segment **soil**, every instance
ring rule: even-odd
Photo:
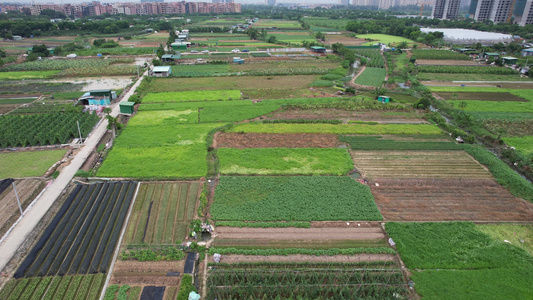
[[[531,222],[533,218],[533,205],[519,198],[515,197],[493,180],[442,180],[420,179],[381,179],[378,186],[371,184],[370,186],[376,202],[383,216],[385,221],[486,221],[501,222],[506,221]]]
[[[336,148],[340,143],[337,135],[327,134],[274,134],[252,133],[221,133],[216,136],[215,144],[217,148],[236,148],[240,149],[249,148],[273,148],[277,147],[286,148]]]
[[[294,255],[280,256],[276,255],[266,256],[238,255],[222,255],[221,262],[224,263],[256,262],[350,262],[373,261],[394,261],[396,255],[386,254],[360,254],[356,255],[345,255],[325,256],[303,255]],[[209,257],[209,262],[214,262],[213,258]]]
[[[18,206],[15,193],[12,187],[8,187],[0,196],[0,220],[2,220],[2,224],[0,226],[0,236],[1,238],[17,220],[20,216],[20,212]],[[23,210],[25,210],[28,206],[42,190],[45,186],[45,181],[41,179],[27,178],[29,179],[17,180],[15,182],[17,191],[21,204]]]
[[[519,82],[515,83],[501,82],[484,82],[480,81],[476,82],[474,81],[470,82],[458,81],[443,81],[439,82],[433,81],[421,81],[420,83],[426,86],[440,86],[461,87],[463,84],[467,87],[496,87],[500,84],[501,88],[514,89],[533,89],[533,82]]]
[[[494,101],[509,101],[524,102],[528,102],[528,100],[509,93],[494,93],[490,92],[482,93],[456,93],[448,92],[450,93],[442,92],[436,93],[441,97],[447,100],[471,100]]]
[[[385,237],[381,227],[359,227],[354,223],[355,227],[347,227],[345,222],[344,227],[338,228],[332,231],[331,228],[255,228],[245,227],[241,228],[235,227],[219,227],[216,229],[217,237],[221,239],[265,239],[288,240],[361,240],[382,239]]]
[[[346,46],[358,46],[368,42],[367,40],[359,38],[350,37],[343,35],[326,35],[326,40],[325,44],[332,45],[336,43],[341,43],[345,45]]]
[[[417,59],[416,62],[417,65],[425,65],[446,66],[480,66],[483,65],[479,63],[479,62],[467,60],[433,60],[421,59]]]
[[[119,284],[138,285],[142,286],[146,285],[173,286],[178,286],[180,281],[181,277],[176,277],[166,276],[166,272],[179,272],[183,274],[185,260],[177,261],[140,262],[138,261],[125,261],[117,260],[113,272],[110,283],[113,284]]]
[[[359,111],[350,111],[339,109],[328,108],[326,109],[315,109],[311,110],[305,109],[286,109],[276,113],[269,115],[263,118],[267,120],[290,119],[307,119],[311,120],[315,119],[334,119],[346,121],[369,121],[383,123],[399,123],[428,124],[428,122],[421,117],[417,119],[417,115],[411,114],[399,115],[393,113],[406,113],[403,111],[367,111],[363,112]]]

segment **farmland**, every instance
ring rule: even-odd
[[[396,45],[404,41],[411,44],[415,42],[406,38],[395,36],[383,34],[357,34],[357,37],[361,39],[365,39],[372,40],[371,42],[366,43],[366,45],[372,45],[379,42],[382,43],[389,45],[392,44]]]
[[[187,229],[196,211],[196,204],[201,188],[201,182],[184,182],[182,183],[170,182],[164,183],[142,183],[127,227],[124,244],[173,244],[184,239],[187,235],[188,231]]]
[[[25,179],[13,181],[8,179],[6,180],[0,180],[0,219],[4,221],[0,227],[0,237],[2,237],[20,216],[19,208],[17,206],[16,196],[20,199],[22,210],[25,210],[28,206],[37,196],[41,192],[45,185],[43,181],[39,179],[29,178]],[[14,182],[17,190],[17,196],[12,186]]]
[[[2,72],[25,71],[38,71],[61,70],[61,72],[53,74],[54,77],[85,76],[119,75],[133,75],[137,74],[137,68],[133,65],[128,65],[134,61],[130,59],[61,59],[59,60],[47,60],[28,62],[21,64],[16,64],[5,67],[1,69]]]
[[[98,171],[98,176],[111,177],[142,178],[198,178],[206,175],[207,169],[205,158],[207,154],[206,138],[208,133],[219,125],[212,124],[182,125],[164,124],[145,126],[131,123],[128,128],[117,140],[107,159]]]
[[[386,70],[383,68],[368,67],[353,81],[357,84],[361,85],[366,86],[378,87],[382,85],[386,75]]]
[[[502,139],[509,145],[509,146],[514,147],[520,151],[522,151],[527,154],[533,153],[533,136],[523,136],[521,137],[506,137]]]
[[[417,67],[419,72],[434,73],[449,73],[472,74],[488,74],[509,75],[516,74],[516,71],[511,69],[491,66],[437,66],[421,65]]]
[[[265,262],[251,263],[218,264],[208,273],[208,299],[233,299],[237,297],[256,297],[260,298],[289,297],[299,297],[309,299],[318,299],[330,295],[334,295],[347,298],[374,297],[383,299],[393,297],[392,295],[407,295],[408,293],[402,274],[394,263],[386,262],[332,263],[286,263],[281,264]],[[376,271],[365,270],[373,267]],[[284,284],[280,285],[281,280]]]
[[[3,129],[0,133],[0,147],[8,147],[44,145],[63,144],[67,143],[75,137],[79,137],[78,129],[75,121],[79,121],[82,136],[85,137],[91,132],[95,124],[99,121],[99,117],[95,114],[73,111],[71,112],[60,112],[25,116],[17,115],[8,115],[0,116],[0,125]]]
[[[436,60],[462,60],[466,61],[470,59],[468,55],[462,54],[449,50],[443,50],[423,49],[416,49],[412,51],[412,57],[417,59]]]
[[[36,276],[44,276],[103,273],[107,272],[122,226],[136,187],[136,183],[130,182],[119,182],[78,186],[73,190],[59,211],[43,233],[37,243],[32,249],[15,273],[14,278],[26,278]]]
[[[250,133],[227,133],[223,132],[216,135],[215,138],[216,147],[221,148],[235,148],[239,149],[252,148],[274,148],[278,147],[283,148],[336,148],[339,144],[339,140],[336,135],[322,134],[272,134]]]
[[[218,150],[218,155],[220,163],[220,174],[229,175],[243,174],[250,175],[254,174],[269,175],[280,175],[284,174],[303,175],[344,175],[354,168],[348,152],[344,149],[333,149],[305,148],[292,149],[282,148],[237,149],[223,148]]]
[[[92,275],[57,276],[51,277],[39,277],[24,279],[10,280],[0,293],[0,299],[41,299],[45,300],[50,299],[66,299],[94,300],[99,299],[100,293],[105,281],[105,274],[96,274]]]
[[[22,71],[18,72],[0,72],[0,79],[3,80],[11,80],[32,79],[42,79],[50,77],[56,74],[61,71]]]
[[[341,137],[341,141],[348,143],[353,150],[459,150],[463,148],[461,146],[449,140],[443,135],[437,135],[433,138],[420,135],[390,136],[373,136],[371,135],[367,136],[347,135]]]
[[[473,158],[463,151],[442,151],[438,150],[432,151],[396,151],[351,151],[357,169],[367,176],[374,179],[389,178],[439,178],[462,179],[491,179],[492,175],[486,170]]]
[[[336,134],[423,134],[440,134],[441,132],[439,128],[433,125],[419,124],[366,124],[362,123],[358,124],[341,124],[337,125],[327,124],[284,124],[280,123],[276,124],[256,123],[248,123],[235,126],[228,132],[243,132],[247,133],[251,132],[260,133],[313,133]]]
[[[210,210],[214,220],[231,220],[268,221],[295,220],[299,221],[320,220],[380,220],[381,216],[374,202],[369,188],[348,177],[306,177],[293,176],[289,177],[221,177],[215,193],[215,200]]]
[[[0,170],[0,178],[36,177],[43,176],[46,171],[56,162],[60,160],[65,154],[67,150],[45,150],[43,151],[34,151],[16,152],[0,153],[0,164],[2,167]]]
[[[412,278],[416,284],[416,290],[422,297],[445,299],[497,297],[497,298],[522,299],[529,296],[527,280],[527,270],[531,268],[532,258],[526,251],[515,246],[507,244],[500,239],[496,240],[484,233],[482,228],[472,223],[386,223],[386,230],[396,243],[401,256],[407,267],[419,270],[413,271]],[[505,296],[501,293],[505,289]],[[477,282],[472,286],[471,282]]]
[[[199,101],[218,100],[237,100],[241,98],[241,92],[238,90],[223,90],[221,91],[196,91],[165,93],[149,93],[142,99],[143,103],[175,102]]]

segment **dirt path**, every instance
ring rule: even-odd
[[[218,227],[216,231],[217,233],[217,237],[223,239],[265,239],[288,240],[364,240],[381,239],[386,238],[381,228],[382,227],[365,227],[329,228],[252,228],[222,227]]]
[[[104,117],[98,124],[86,140],[85,144],[73,159],[69,165],[64,168],[58,177],[41,196],[35,204],[0,245],[0,270],[3,270],[8,263],[27,237],[34,229],[48,210],[60,195],[89,156],[93,152],[101,138],[107,131],[108,122]],[[135,84],[123,97],[122,101],[127,101],[141,82],[148,72],[145,72],[138,80]],[[112,105],[112,116],[115,117],[120,113],[118,102]]]
[[[352,85],[355,85],[355,81],[364,71],[366,69],[366,65],[363,65],[359,70],[358,74],[353,77],[350,81],[351,86]]]
[[[361,254],[357,255],[345,255],[325,256],[303,255],[293,255],[281,256],[277,255],[265,256],[241,255],[223,255],[221,261],[223,263],[255,262],[353,262],[370,261],[394,261],[396,255],[386,254]],[[207,262],[213,262],[213,258],[211,256]]]

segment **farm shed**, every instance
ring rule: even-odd
[[[488,59],[490,58],[497,59],[501,56],[500,55],[499,53],[483,53],[482,56],[483,58]]]
[[[312,48],[311,46],[311,51],[315,53],[326,53],[326,48],[318,46],[313,46]]]
[[[521,55],[524,56],[533,56],[533,49],[525,49],[521,51]]]
[[[98,106],[106,105],[110,105],[110,102],[117,97],[116,92],[113,91],[109,89],[104,89],[102,90],[92,90],[84,94],[78,99],[78,103],[82,105],[100,105]]]
[[[161,61],[164,62],[173,62],[175,60],[180,59],[181,55],[180,53],[178,54],[166,54],[161,57]]]
[[[390,99],[390,97],[388,96],[378,96],[378,101],[384,103],[389,103]]]
[[[154,67],[151,73],[152,76],[157,77],[166,77],[170,76],[171,72],[171,67],[169,66],[158,66]]]
[[[513,65],[517,63],[517,58],[511,57],[503,57],[502,59],[504,64],[511,65]]]
[[[175,41],[175,43],[171,43],[171,45],[172,49],[177,50],[183,49],[187,49],[188,47],[188,43],[183,43],[185,42],[180,43],[176,43]]]
[[[119,105],[120,109],[120,113],[123,114],[132,114],[134,111],[134,104],[136,103],[127,101],[121,101]]]

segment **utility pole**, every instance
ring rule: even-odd
[[[77,119],[77,125],[80,139],[80,143],[83,144],[83,141],[81,132],[79,122]]]
[[[23,215],[23,210],[22,210],[20,201],[18,195],[16,188],[15,182],[12,183],[15,194],[18,204],[21,215],[22,217]]]

